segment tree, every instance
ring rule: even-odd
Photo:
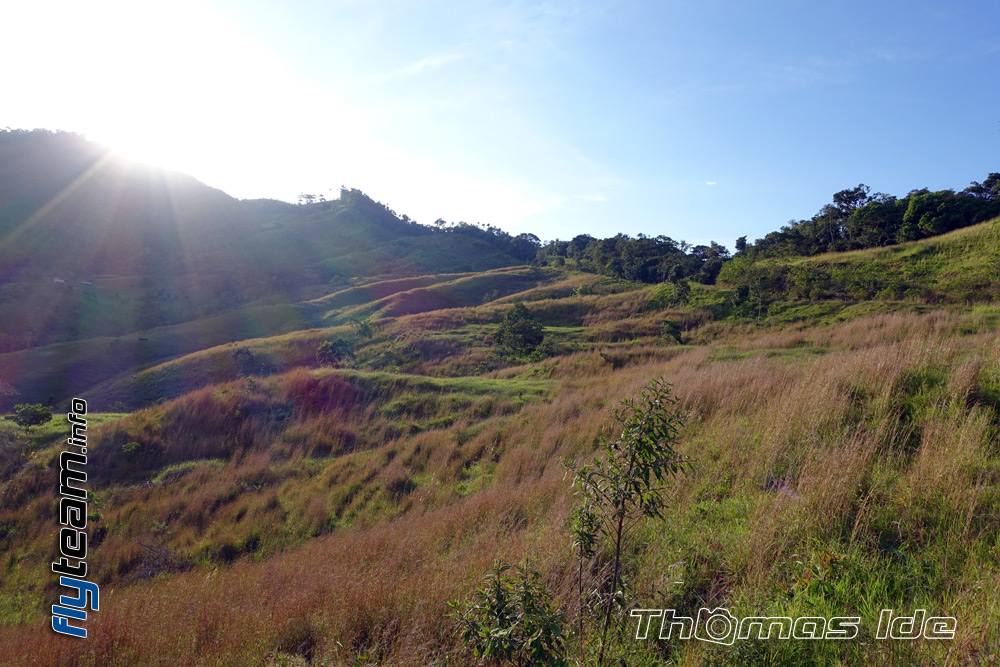
[[[575,542],[581,559],[595,552],[595,544],[602,539],[608,540],[612,551],[611,576],[604,588],[603,621],[598,666],[602,664],[613,607],[624,605],[624,582],[621,575],[623,548],[628,533],[644,517],[664,518],[663,512],[667,505],[664,483],[690,468],[689,460],[674,450],[684,420],[670,384],[660,377],[651,381],[640,393],[638,399],[624,399],[621,408],[614,413],[614,418],[621,428],[619,437],[603,445],[602,457],[595,457],[593,464],[579,467],[567,463],[568,468],[575,473],[573,483],[581,504],[574,523]]]
[[[841,220],[845,220],[848,217],[857,209],[871,201],[870,190],[869,186],[860,183],[857,187],[840,191],[833,195],[833,204],[840,214]]]
[[[512,256],[522,261],[528,261],[535,258],[541,245],[540,239],[533,234],[527,233],[522,233],[510,240],[510,252]]]
[[[350,321],[354,327],[354,338],[358,342],[372,338],[374,331],[371,318],[350,317]]]
[[[989,201],[996,199],[1000,199],[1000,173],[990,173],[986,179],[981,183],[973,181],[968,188],[962,192],[966,194]]]
[[[26,432],[32,427],[46,423],[52,419],[52,408],[41,404],[19,404],[14,406],[12,420],[17,424],[25,428]]]
[[[317,350],[317,360],[320,365],[327,366],[337,367],[346,360],[354,357],[352,346],[348,340],[341,339],[331,341],[327,341],[321,344]]]
[[[513,576],[507,574],[514,566],[496,560],[484,578],[484,582],[464,609],[458,600],[449,602],[456,629],[466,644],[472,648],[477,659],[485,660],[492,665],[514,664],[519,666],[560,667],[566,665],[565,651],[564,612],[555,608],[538,572],[532,568],[529,560],[517,566]]]
[[[521,302],[517,302],[505,315],[493,339],[495,346],[499,348],[505,356],[514,357],[520,357],[534,352],[544,339],[544,328],[530,311]]]

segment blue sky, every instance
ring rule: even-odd
[[[916,187],[960,189],[1000,168],[1000,5],[994,2],[580,2],[401,1],[284,2],[246,1],[139,3],[107,2],[24,3],[9,10],[0,47],[7,98],[0,110],[0,126],[78,130],[136,157],[180,169],[236,196],[294,199],[299,192],[335,194],[341,184],[356,188],[426,224],[437,218],[488,223],[550,239],[585,234],[661,234],[698,243],[714,239],[730,246],[740,234],[755,239],[792,219],[809,218],[839,190],[860,183],[899,196]]]

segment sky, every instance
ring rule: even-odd
[[[1000,2],[871,1],[866,2],[661,0],[654,2],[605,1],[373,0],[48,1],[43,3],[2,1],[4,20],[0,33],[0,127],[78,131],[131,157],[186,172],[236,197],[296,200],[300,192],[335,197],[341,185],[357,189],[418,221],[481,222],[548,240],[578,235],[661,234],[695,243],[760,237],[793,219],[810,218],[840,190],[862,183],[898,197],[917,187],[961,189],[1000,169]]]

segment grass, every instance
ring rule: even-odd
[[[904,301],[923,304],[971,304],[989,302],[1000,297],[997,278],[1000,265],[996,250],[1000,242],[1000,218],[957,230],[937,237],[880,248],[797,258],[764,260],[741,272],[736,263],[726,266],[719,279],[726,287],[751,280],[748,270],[763,278],[772,294],[813,301],[838,300],[861,301]]]
[[[576,568],[566,528],[573,499],[561,461],[589,459],[600,441],[614,436],[609,410],[662,374],[675,385],[688,420],[678,448],[693,459],[694,473],[673,484],[666,521],[642,523],[627,548],[627,598],[631,607],[670,608],[696,616],[699,607],[724,606],[737,615],[862,616],[860,642],[738,642],[726,648],[695,641],[636,641],[627,614],[617,623],[611,658],[633,665],[981,664],[1000,659],[1000,511],[998,433],[1000,429],[1000,312],[994,302],[937,304],[905,299],[777,299],[760,323],[730,318],[728,289],[697,285],[687,308],[653,308],[650,287],[616,285],[596,294],[579,294],[580,274],[553,274],[520,284],[523,268],[502,272],[520,292],[492,298],[487,281],[456,277],[375,282],[319,300],[335,320],[353,312],[374,313],[372,337],[358,342],[353,367],[316,369],[314,345],[325,338],[350,335],[354,327],[308,330],[241,341],[272,368],[248,380],[237,376],[227,344],[185,355],[96,387],[94,397],[127,396],[145,383],[165,401],[94,425],[92,567],[109,598],[88,623],[94,641],[66,643],[43,627],[45,607],[56,593],[46,564],[53,554],[51,515],[54,481],[50,457],[65,429],[38,430],[32,462],[3,473],[0,518],[0,663],[35,654],[43,664],[464,664],[443,602],[468,596],[493,558],[533,556],[556,600],[573,615]],[[537,362],[487,366],[489,331],[519,295],[563,347]],[[890,606],[907,614],[919,608],[958,619],[956,639],[946,642],[886,642],[871,637],[880,611]],[[963,262],[952,249],[981,241],[974,227],[925,252],[920,244],[880,251],[885,261]],[[661,337],[663,321],[676,322],[682,344]],[[154,566],[143,543],[167,550],[171,557]],[[162,618],[192,619],[164,628]]]

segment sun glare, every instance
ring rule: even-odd
[[[13,31],[0,47],[0,55],[8,62],[23,61],[23,54],[31,54],[31,66],[11,73],[15,89],[33,90],[32,96],[13,101],[6,110],[5,125],[78,131],[134,160],[188,172],[204,180],[221,176],[231,184],[253,171],[253,163],[274,158],[259,139],[263,129],[288,125],[289,100],[297,99],[291,90],[297,85],[278,58],[241,33],[233,21],[215,11],[181,1],[167,5],[125,2],[86,4],[57,1],[53,6],[27,2],[17,8],[12,25],[50,24],[47,44],[40,45]],[[59,12],[60,22],[46,22],[47,13]]]
[[[485,201],[491,202],[490,221],[512,228],[539,210],[538,194],[488,175],[460,172],[426,155],[419,156],[380,139],[376,121],[364,109],[379,108],[378,91],[348,91],[335,80],[350,73],[333,72],[323,81],[304,81],[294,67],[240,28],[238,19],[211,8],[182,1],[164,5],[116,1],[90,4],[57,1],[53,4],[24,3],[15,10],[14,24],[41,25],[50,12],[59,12],[60,20],[51,24],[45,44],[14,32],[0,44],[0,56],[8,62],[22,62],[24,54],[32,54],[26,67],[10,71],[13,89],[31,90],[33,94],[5,102],[5,126],[70,130],[81,133],[136,161],[183,172],[239,198],[271,197],[293,202],[300,192],[322,193],[328,197],[342,185],[364,189],[422,222],[465,219]]]

